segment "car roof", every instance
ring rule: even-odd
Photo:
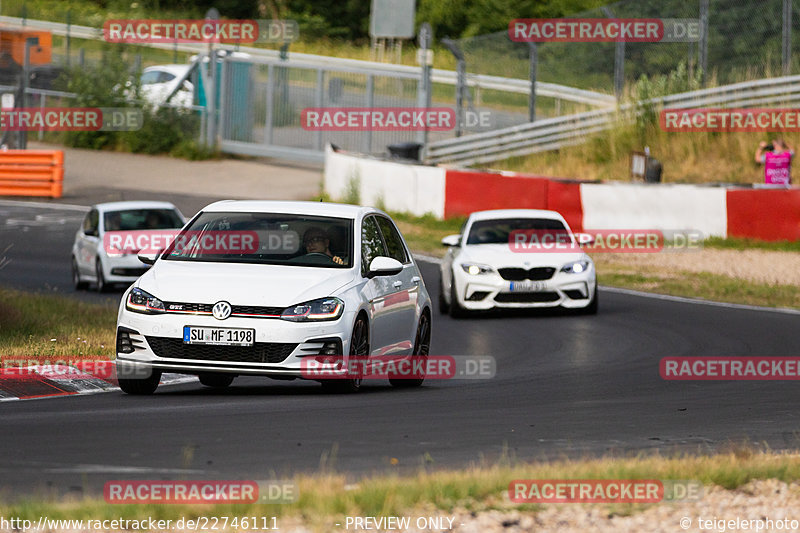
[[[178,209],[172,203],[161,201],[120,201],[116,202],[109,202],[96,204],[91,207],[102,212],[114,211],[132,209]]]
[[[145,68],[142,72],[146,72],[154,70],[165,71],[173,74],[180,75],[186,73],[189,69],[191,65],[175,64],[167,64],[165,65],[153,65]]]
[[[374,212],[381,213],[375,208],[344,204],[323,202],[295,201],[239,200],[225,200],[210,204],[202,209],[203,212],[255,212],[312,215],[356,219],[361,215]]]
[[[527,217],[525,218],[546,218],[564,221],[563,216],[556,211],[551,210],[529,209],[499,209],[497,210],[491,210],[479,211],[471,213],[469,217],[471,221],[480,220]]]

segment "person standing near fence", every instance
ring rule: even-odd
[[[794,152],[782,138],[778,138],[772,141],[772,148],[770,149],[768,143],[763,141],[760,143],[755,155],[755,162],[764,164],[765,172],[765,184],[770,185],[779,185],[788,186],[791,182],[791,164],[794,154]]]

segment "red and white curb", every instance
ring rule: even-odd
[[[117,381],[114,361],[87,361],[83,364],[67,365],[62,364],[48,365],[37,365],[0,369],[0,402],[77,395],[93,394],[120,390]],[[166,373],[162,375],[160,383],[166,385],[192,382],[198,380],[195,376]]]

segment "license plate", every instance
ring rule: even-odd
[[[224,345],[230,346],[253,346],[255,338],[255,330],[253,329],[185,326],[183,330],[183,340],[184,344]]]
[[[536,292],[543,291],[547,290],[547,284],[542,281],[534,281],[526,280],[528,281],[510,282],[510,291],[515,292]]]

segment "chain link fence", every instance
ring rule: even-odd
[[[800,73],[800,54],[791,53],[800,46],[800,0],[625,0],[579,13],[569,18],[638,18],[693,19],[700,23],[701,37],[698,42],[612,43],[543,42],[536,45],[536,80],[614,95],[621,98],[630,97],[634,83],[643,76],[650,78],[665,76],[682,68],[687,79],[700,78],[708,86]],[[531,44],[510,41],[507,31],[454,41],[465,57],[468,76],[485,75],[527,80],[531,78]],[[527,98],[512,98],[506,93],[471,87],[469,92],[472,102],[494,104],[515,112],[519,123],[527,122]],[[543,118],[585,111],[586,107],[556,98],[536,96],[536,118]],[[702,29],[707,19],[707,32],[704,39]]]

